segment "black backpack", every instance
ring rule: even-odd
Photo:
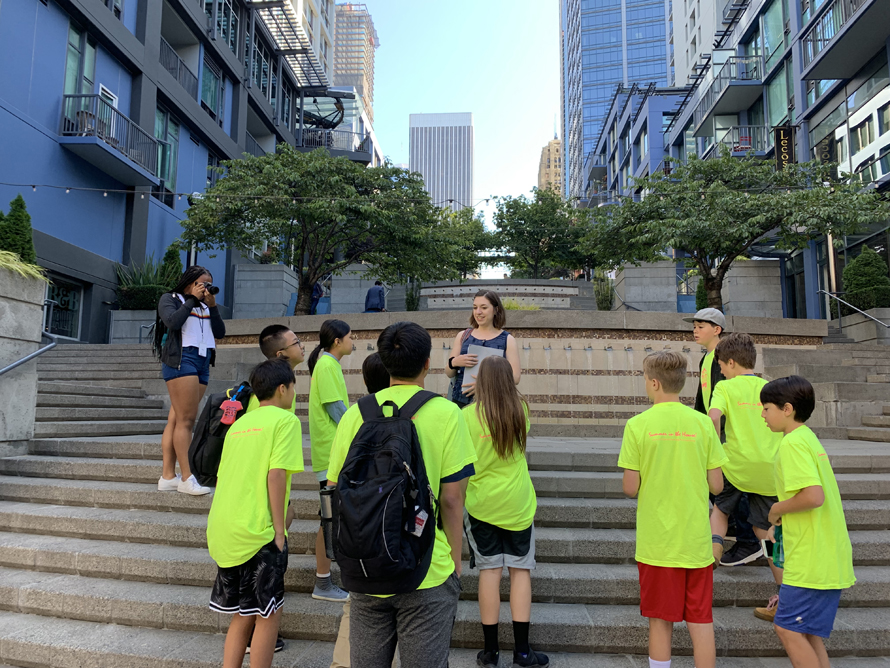
[[[224,411],[222,404],[229,399],[239,401],[243,407],[235,414],[235,420],[245,414],[252,391],[248,382],[242,382],[240,385],[225,392],[210,395],[195,426],[188,453],[189,466],[192,473],[201,485],[214,487],[217,483],[217,475],[223,449],[225,437],[231,425],[222,422]]]
[[[411,418],[429,400],[442,397],[432,392],[420,390],[400,409],[390,400],[379,406],[374,395],[363,397],[358,403],[364,422],[351,444],[333,494],[333,529],[335,558],[339,565],[344,586],[349,591],[367,594],[398,594],[416,590],[429,571],[435,539],[438,503],[429,483],[416,430]],[[393,417],[384,416],[383,406],[392,406]]]

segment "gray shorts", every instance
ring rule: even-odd
[[[749,508],[747,520],[752,526],[768,531],[771,525],[768,518],[771,507],[778,502],[778,498],[774,496],[766,496],[754,493],[747,493],[739,490],[724,476],[724,484],[723,491],[714,498],[714,505],[726,515],[732,515],[738,508],[743,496],[747,496]]]
[[[502,568],[504,567],[531,570],[536,566],[535,557],[534,524],[521,531],[509,531],[473,517],[464,509],[464,527],[470,550],[470,567],[482,570]]]

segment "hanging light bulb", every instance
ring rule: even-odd
[[[104,193],[103,191],[103,197],[107,197],[108,194],[106,190]]]
[[[70,193],[70,188],[66,188],[66,194]]]
[[[32,191],[35,192],[36,192],[36,185],[32,185]]]

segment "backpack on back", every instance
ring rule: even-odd
[[[429,400],[440,397],[436,393],[420,390],[401,409],[391,400],[379,406],[374,395],[363,397],[358,403],[364,422],[352,442],[339,476],[333,498],[333,520],[334,552],[345,588],[358,593],[373,594],[398,594],[416,590],[429,570],[434,546],[438,504],[428,479],[416,430],[411,418]],[[382,406],[391,406],[392,417],[385,417]]]
[[[238,418],[245,414],[252,391],[248,382],[243,382],[239,385],[225,392],[210,395],[195,426],[188,453],[189,467],[200,484],[204,486],[216,486],[218,471],[223,449],[225,437],[231,424]],[[241,403],[240,410],[231,404],[232,400]]]

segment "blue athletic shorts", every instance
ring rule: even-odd
[[[183,348],[181,362],[179,370],[162,363],[162,376],[165,382],[178,378],[189,376],[197,376],[201,385],[207,385],[209,382],[209,355],[202,357],[198,354],[198,348],[193,346]]]
[[[838,608],[842,590],[820,590],[784,585],[780,589],[778,606],[774,621],[775,626],[794,632],[827,638],[830,636]]]

